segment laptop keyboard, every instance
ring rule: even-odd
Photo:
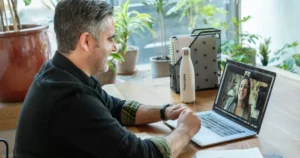
[[[201,125],[205,127],[215,133],[222,137],[228,136],[245,132],[245,131],[239,129],[233,126],[229,125],[224,121],[216,117],[211,114],[204,114],[199,116],[201,119]]]

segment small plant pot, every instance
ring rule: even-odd
[[[152,78],[158,78],[165,77],[169,77],[169,58],[165,59],[162,59],[164,58],[157,56],[155,56],[150,58],[151,66],[151,70]]]
[[[135,73],[135,69],[138,57],[139,50],[138,47],[129,46],[127,51],[125,55],[125,53],[120,54],[124,57],[124,61],[118,61],[117,66],[117,74],[120,75],[133,75],[131,74]]]
[[[112,84],[116,82],[116,72],[114,72],[114,71],[110,69],[106,72],[102,72],[96,75],[96,76],[100,82],[101,86],[108,84]],[[113,62],[114,66],[115,68],[116,66],[116,62]]]

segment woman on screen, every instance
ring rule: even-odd
[[[251,115],[251,106],[249,105],[250,87],[251,87],[250,80],[248,76],[244,76],[244,77],[241,81],[237,94],[234,98],[229,98],[226,103],[224,109],[237,115],[245,119],[249,120]]]

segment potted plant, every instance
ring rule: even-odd
[[[122,55],[124,57],[124,61],[121,61],[117,62],[117,73],[123,75],[130,75],[134,73],[135,72],[135,68],[138,56],[138,48],[134,46],[128,46],[128,40],[132,33],[134,33],[138,34],[142,36],[139,31],[145,31],[145,29],[149,31],[153,34],[155,34],[156,33],[152,30],[153,18],[148,14],[140,13],[136,11],[130,11],[129,13],[129,8],[130,0],[128,0],[123,4],[121,4],[119,9],[116,9],[114,14],[115,22],[116,38],[115,36],[116,41],[115,42],[121,47],[118,51],[118,53]]]
[[[300,55],[296,50],[299,44],[297,41],[292,42],[294,43],[289,44],[285,44],[283,47],[272,54],[271,53],[271,49],[270,51],[269,46],[271,42],[271,38],[270,37],[267,39],[265,39],[264,43],[261,43],[259,47],[259,55],[262,65],[265,66],[272,65],[285,70],[296,73],[300,73],[299,68],[300,70]],[[293,51],[290,50],[292,49]],[[298,72],[297,70],[298,68]]]
[[[204,24],[208,24],[215,28],[219,28],[219,27],[223,28],[227,28],[228,27],[226,22],[220,22],[220,19],[216,18],[216,15],[221,14],[219,15],[223,15],[227,14],[227,11],[221,8],[217,8],[213,5],[208,3],[207,0],[181,0],[177,2],[175,6],[170,9],[167,13],[167,15],[170,15],[174,13],[181,12],[181,16],[180,21],[185,17],[187,17],[190,32],[191,31],[195,29],[200,27],[197,26],[198,20],[200,18],[202,18]]]
[[[167,77],[169,76],[169,58],[167,55],[166,40],[166,36],[165,17],[165,13],[164,9],[168,2],[167,0],[151,0],[153,1],[141,2],[145,5],[150,7],[154,7],[158,15],[158,20],[160,36],[161,52],[155,52],[159,55],[150,58],[152,77],[152,78]]]
[[[258,56],[260,57],[261,63],[263,66],[267,66],[268,65],[271,51],[269,48],[269,46],[271,42],[271,37],[268,37],[270,38],[264,40],[264,43],[261,43],[259,47],[259,52]]]
[[[51,53],[50,48],[49,38],[47,32],[48,26],[46,25],[44,26],[32,24],[22,25],[20,22],[19,17],[16,6],[16,1],[6,0],[1,0],[0,11],[1,22],[0,33],[0,49],[1,53],[0,58],[0,101],[5,102],[14,102],[23,101],[30,85],[32,82],[35,74],[39,71],[40,67],[43,63],[49,59]],[[31,0],[23,0],[27,2]]]
[[[115,53],[114,53],[110,54],[110,55],[108,63],[109,69],[107,72],[103,72],[96,75],[96,77],[97,77],[101,84],[101,86],[108,84],[111,84],[116,82],[116,63],[119,61],[124,61],[124,59],[121,54]]]
[[[268,64],[271,65],[273,65],[279,68],[295,73],[300,73],[300,53],[297,52],[297,48],[299,44],[298,41],[294,41],[294,42],[290,44],[286,44],[280,49],[276,51],[270,59]]]
[[[253,44],[255,45],[257,40],[259,39],[259,36],[257,35],[244,32],[240,33],[240,28],[241,24],[247,21],[252,17],[248,16],[240,20],[238,20],[234,17],[232,17],[232,23],[235,28],[234,35],[234,39],[232,40],[227,40],[223,41],[221,45],[222,53],[226,57],[224,58],[229,58],[232,60],[249,64],[254,65],[256,65],[256,50],[257,49],[253,48]],[[222,60],[221,65],[225,64]]]

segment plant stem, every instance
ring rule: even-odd
[[[193,32],[193,26],[194,28],[193,23],[192,19],[193,21],[193,16],[192,9],[189,9],[188,14],[188,19],[190,28],[189,28],[191,33],[192,30]]]
[[[167,59],[166,42],[166,30],[164,18],[162,12],[161,14],[162,20],[163,34],[163,55],[164,59]]]
[[[165,30],[164,21],[162,13],[159,13],[160,25],[161,31],[160,29],[161,36],[160,41],[161,39],[162,48],[161,46],[162,50],[163,57],[164,59],[166,55],[165,44]]]
[[[17,25],[19,30],[23,29],[22,28],[19,17],[17,11],[17,5],[16,7],[17,0],[11,0],[13,6],[14,14],[15,12],[15,17],[17,21]]]
[[[2,25],[1,30],[2,28],[4,33],[5,29],[5,27],[4,24],[5,26],[3,17],[4,16],[2,12],[3,12],[3,9],[1,0],[0,1],[0,8],[1,22]]]
[[[53,0],[50,0],[51,3],[53,7],[55,8],[56,5],[54,4]],[[55,10],[56,9],[54,9],[54,10]]]
[[[0,10],[4,12],[4,15],[6,23],[6,31],[10,31],[8,24],[8,22],[6,12],[5,5],[3,0],[1,0],[1,6],[3,10]],[[3,27],[5,27],[4,25]]]
[[[13,26],[14,31],[17,31],[18,30],[16,21],[15,16],[12,9],[11,5],[10,0],[6,1],[8,2],[8,6],[11,16],[11,18]]]

